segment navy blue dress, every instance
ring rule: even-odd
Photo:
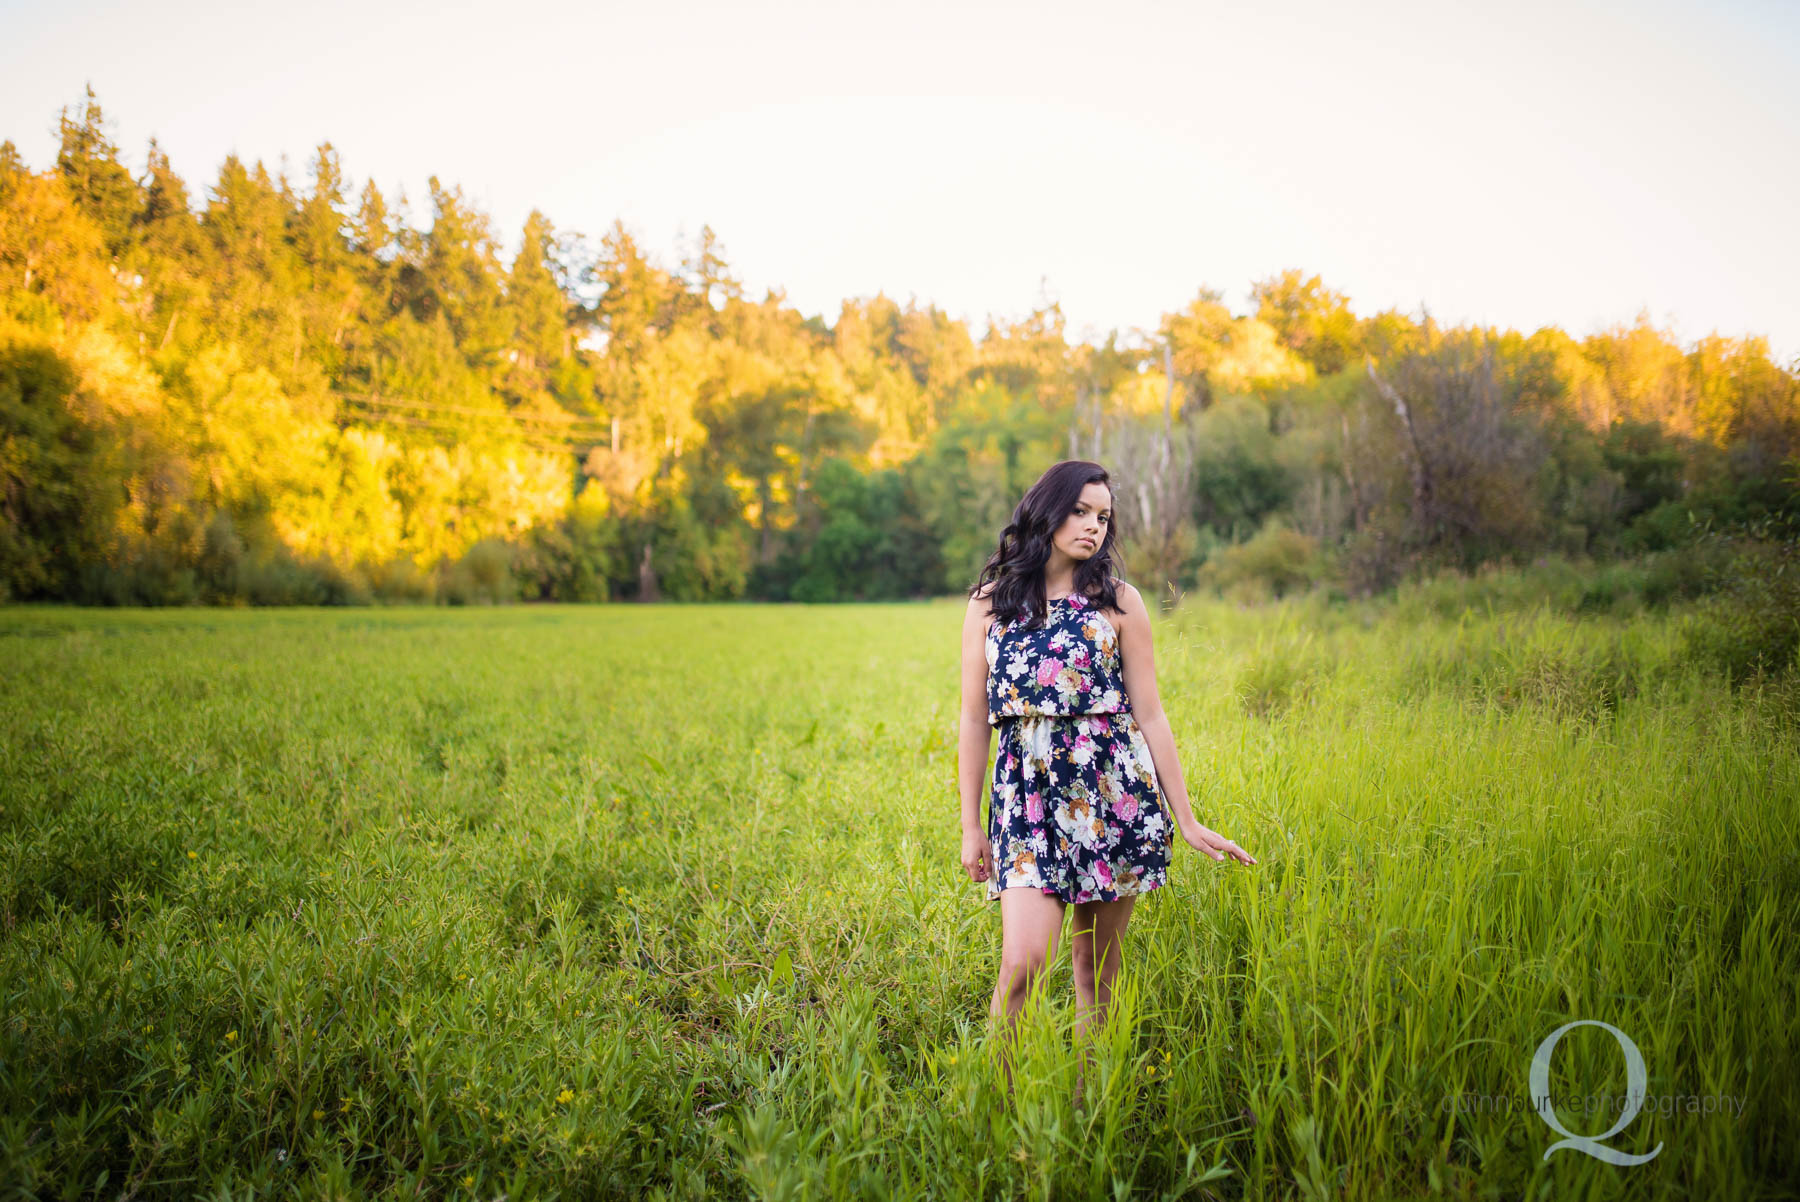
[[[986,638],[988,722],[999,730],[987,819],[994,860],[986,896],[997,901],[1004,888],[1033,887],[1071,904],[1140,894],[1166,884],[1173,828],[1148,746],[1132,714],[1124,687],[1118,632],[1087,597],[1073,595],[1050,601],[1045,626],[1032,630],[1023,618],[1003,628],[992,622]]]

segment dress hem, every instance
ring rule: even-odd
[[[1167,879],[1159,879],[1145,884],[1130,893],[1120,893],[1114,890],[1107,890],[1079,902],[1063,897],[1055,888],[1024,883],[1003,886],[996,890],[990,888],[986,892],[986,901],[991,902],[1000,901],[1000,894],[1009,889],[1034,889],[1059,899],[1066,905],[1086,904],[1090,902],[1110,902],[1148,894],[1166,886]]]

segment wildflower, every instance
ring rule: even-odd
[[[574,1096],[574,1092],[566,1088],[561,1091],[557,1097],[558,1104],[566,1104],[573,1100]]]
[[[325,1112],[321,1109],[314,1109],[312,1113],[312,1117],[314,1121],[322,1120],[325,1116]]]
[[[1154,1076],[1157,1070],[1156,1065],[1152,1065],[1147,1068],[1147,1075]]]
[[[953,1065],[957,1064],[958,1059],[955,1054],[950,1054],[948,1057],[948,1064]]]
[[[465,1188],[472,1188],[475,1182],[475,1178],[473,1174],[470,1174],[465,1176],[462,1183]]]
[[[340,1113],[346,1113],[350,1110],[351,1104],[351,1098],[345,1097],[341,1099]]]
[[[226,1033],[225,1039],[230,1042],[236,1042],[238,1035],[238,1031],[234,1029]]]
[[[187,853],[187,858],[191,859],[197,859],[197,852],[190,850]]]

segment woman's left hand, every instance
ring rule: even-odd
[[[1256,864],[1256,860],[1234,842],[1196,822],[1181,825],[1181,833],[1186,842],[1196,849],[1216,860],[1222,861],[1229,857],[1246,864]]]

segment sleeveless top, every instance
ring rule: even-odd
[[[1092,599],[1075,594],[1049,602],[1043,628],[1029,629],[1027,616],[1006,625],[991,623],[986,637],[988,725],[997,727],[1005,718],[1127,713],[1130,708],[1123,680],[1118,634],[1111,622],[1094,608]]]

